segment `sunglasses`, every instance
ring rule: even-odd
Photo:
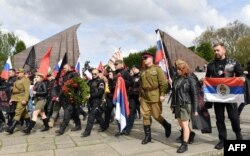
[[[114,64],[116,66],[119,64]]]
[[[98,73],[92,73],[92,75],[98,75]]]

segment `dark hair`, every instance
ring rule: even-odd
[[[214,48],[218,46],[220,46],[225,47],[224,43],[220,42],[216,43],[213,45],[213,49]]]
[[[9,71],[11,71],[15,72],[17,71],[13,68],[9,69]]]

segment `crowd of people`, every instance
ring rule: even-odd
[[[191,116],[198,116],[198,97],[197,82],[201,87],[203,79],[199,80],[191,71],[187,62],[181,59],[175,61],[175,66],[176,72],[171,82],[167,80],[163,71],[160,67],[154,64],[154,55],[150,53],[146,52],[142,54],[142,62],[144,67],[141,70],[138,65],[134,65],[128,70],[123,67],[123,60],[115,60],[115,71],[110,71],[104,76],[103,72],[95,68],[91,70],[92,76],[91,81],[84,77],[88,83],[90,90],[87,103],[88,113],[83,110],[82,103],[72,103],[71,100],[62,90],[64,82],[80,76],[71,66],[67,64],[63,66],[64,74],[61,81],[56,80],[52,75],[47,75],[37,72],[33,78],[28,75],[23,68],[13,69],[9,69],[9,76],[8,80],[1,80],[0,85],[0,89],[4,89],[8,96],[8,106],[1,106],[0,117],[0,130],[3,131],[5,122],[7,126],[5,130],[8,134],[13,134],[17,125],[20,124],[24,125],[23,133],[30,134],[40,116],[44,125],[41,131],[47,131],[54,126],[60,113],[60,109],[63,108],[63,119],[59,127],[60,128],[54,132],[58,135],[63,135],[71,119],[74,121],[75,126],[70,131],[78,131],[82,129],[81,121],[79,116],[83,115],[84,119],[87,118],[87,123],[85,129],[81,135],[82,137],[86,137],[90,136],[95,120],[100,126],[99,132],[104,132],[109,128],[110,122],[114,120],[113,113],[115,106],[113,102],[113,98],[116,85],[116,80],[117,76],[121,76],[124,80],[128,97],[130,114],[127,118],[127,125],[122,131],[120,128],[120,123],[117,122],[118,129],[114,136],[126,135],[130,135],[136,117],[142,120],[145,136],[141,143],[144,145],[151,142],[151,131],[152,117],[163,126],[166,138],[170,137],[171,133],[171,125],[162,115],[162,105],[168,88],[172,86],[169,90],[171,90],[171,108],[180,127],[181,136],[176,139],[181,144],[177,151],[178,153],[182,153],[188,150],[188,144],[193,144],[195,135],[190,126]],[[226,56],[226,50],[224,44],[220,43],[213,46],[215,59],[208,63],[205,77],[245,77],[246,81],[246,95],[249,93],[250,61],[247,66],[248,74],[244,76],[243,71],[240,65],[237,61]],[[219,134],[219,141],[215,148],[221,150],[224,146],[224,141],[227,140],[227,135],[224,112],[226,108],[234,132],[238,141],[243,139],[240,126],[237,104],[233,103],[213,103],[216,119],[216,123]],[[248,95],[244,104],[239,108],[240,112],[246,104],[250,103],[249,95]],[[2,114],[5,110],[6,115]]]

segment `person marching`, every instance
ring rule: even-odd
[[[177,118],[179,124],[182,130],[182,138],[179,138],[183,141],[182,142],[181,146],[178,148],[177,153],[182,153],[188,150],[188,142],[192,143],[194,139],[195,133],[191,131],[190,126],[189,128],[189,123],[191,116],[191,112],[194,112],[195,115],[198,115],[198,96],[196,88],[196,83],[191,74],[189,68],[188,64],[184,61],[179,59],[175,62],[177,70],[178,76],[175,77],[173,81],[172,94],[171,108],[173,108],[175,113],[175,118]]]
[[[153,54],[146,52],[145,51],[142,55],[143,64],[147,67],[141,72],[140,81],[140,107],[141,113],[143,117],[143,124],[144,128],[145,136],[141,143],[146,144],[151,141],[151,130],[150,126],[151,126],[150,120],[151,114],[155,120],[156,120],[164,127],[165,131],[165,135],[168,139],[171,133],[171,124],[169,123],[161,116],[162,112],[162,103],[165,99],[165,97],[164,97],[167,87],[167,81],[161,68],[153,64],[153,60],[154,58]]]
[[[10,104],[15,104],[16,106],[15,111],[15,115],[12,124],[5,130],[10,134],[11,134],[15,131],[14,130],[21,118],[22,116],[26,122],[27,123],[29,123],[30,119],[30,117],[27,111],[26,106],[29,99],[29,91],[30,81],[29,79],[25,77],[25,71],[23,68],[19,68],[17,71],[17,75],[18,79],[15,82],[13,88],[11,97]]]
[[[24,133],[29,134],[34,126],[35,126],[39,113],[40,114],[42,118],[44,124],[44,128],[41,131],[41,132],[49,130],[48,119],[45,114],[45,107],[47,99],[47,87],[45,82],[44,81],[44,75],[41,73],[36,73],[36,78],[35,76],[36,82],[33,88],[33,92],[35,103],[35,108],[32,114],[32,119],[30,122],[29,126],[25,129],[23,131]]]

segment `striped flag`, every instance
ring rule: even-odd
[[[126,127],[127,123],[127,117],[128,117],[130,112],[129,111],[129,104],[126,89],[124,79],[120,76],[122,75],[118,75],[117,78],[116,86],[113,99],[113,103],[114,103],[116,107],[115,112],[115,118],[120,124],[120,130],[122,133],[122,130]]]
[[[5,79],[6,81],[8,78],[8,72],[12,67],[10,56],[9,56],[7,60],[5,65],[4,66],[1,74],[1,78]]]
[[[242,78],[238,77],[233,77],[231,78],[205,78],[203,89],[204,91],[204,101],[212,102],[231,103],[243,103],[244,101],[244,91],[245,93],[244,85],[244,81]]]
[[[75,67],[76,72],[78,72],[81,78],[83,78],[82,67],[82,63],[80,61],[80,55],[79,57]]]

